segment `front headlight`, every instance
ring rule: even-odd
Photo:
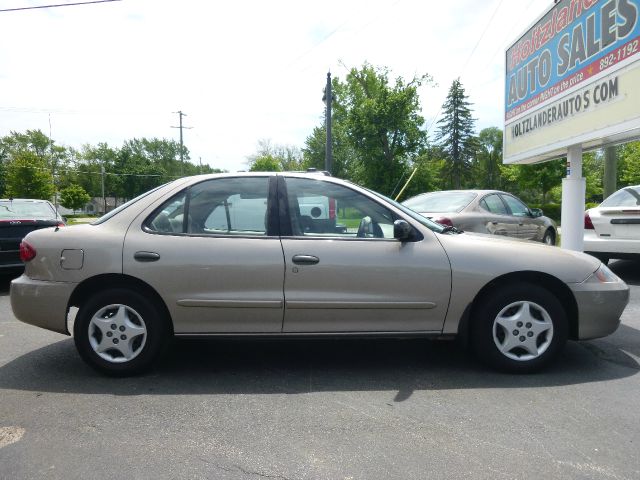
[[[584,282],[587,283],[616,283],[622,280],[605,265],[601,264],[599,268]]]

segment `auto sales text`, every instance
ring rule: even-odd
[[[565,120],[590,109],[594,106],[614,100],[619,96],[619,92],[618,77],[616,77],[599,82],[585,90],[569,97],[561,100],[540,111],[522,119],[511,126],[511,138],[514,139],[522,137],[531,133],[539,129],[559,122]]]
[[[589,64],[611,46],[622,41],[635,31],[638,23],[638,0],[610,0],[606,2],[599,2],[595,0],[566,0],[561,2],[519,42],[507,51],[507,109],[551,86]],[[629,54],[634,55],[640,51],[634,51]]]

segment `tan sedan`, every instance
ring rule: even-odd
[[[421,194],[404,201],[403,205],[441,224],[453,226],[464,231],[505,236],[527,240],[539,241],[549,245],[555,245],[557,237],[557,226],[553,220],[543,215],[542,210],[529,208],[519,199],[513,195],[505,192],[493,190],[454,190],[430,192]]]
[[[152,364],[172,336],[242,336],[287,337],[315,336],[466,337],[479,356],[495,367],[515,371],[535,371],[552,361],[568,339],[582,340],[608,335],[616,329],[630,293],[627,285],[594,257],[542,245],[493,237],[462,234],[426,219],[400,204],[354,184],[318,174],[260,173],[199,176],[177,180],[144,194],[89,225],[31,232],[20,246],[26,272],[11,284],[11,302],[16,317],[24,322],[68,335],[67,320],[71,307],[78,307],[73,329],[76,346],[83,359],[102,372],[118,375],[140,372]]]

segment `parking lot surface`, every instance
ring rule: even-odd
[[[98,375],[81,361],[70,338],[23,324],[13,317],[8,298],[9,277],[0,278],[0,478],[75,478],[350,479],[529,478],[640,479],[640,264],[620,260],[609,265],[631,286],[631,302],[615,335],[588,342],[569,342],[558,363],[540,375],[508,375],[488,370],[455,343],[415,340],[327,341],[178,341],[152,374],[116,380]]]

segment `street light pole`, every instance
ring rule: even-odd
[[[325,117],[326,127],[326,137],[325,160],[325,170],[330,173],[332,173],[333,160],[332,149],[332,133],[331,129],[332,123],[332,102],[333,98],[332,96],[331,73],[327,72],[327,81],[323,100],[326,105],[326,113]]]

